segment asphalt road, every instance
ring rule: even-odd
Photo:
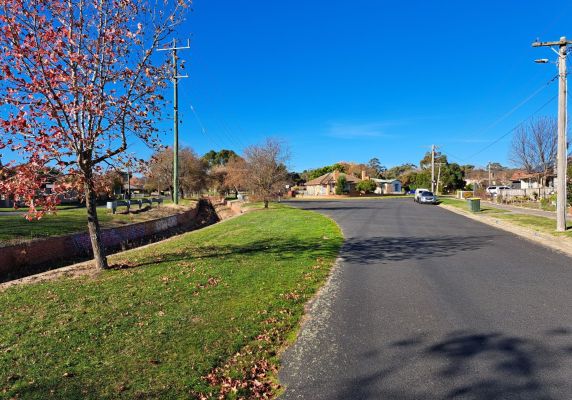
[[[468,219],[435,206],[415,204],[410,198],[380,200],[312,201],[290,202],[295,206],[323,213],[335,219],[343,230],[346,240],[341,255],[343,261],[334,269],[331,279],[313,305],[296,343],[285,352],[280,377],[286,389],[282,399],[543,399],[572,399],[572,259],[508,233]]]

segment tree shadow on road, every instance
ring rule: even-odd
[[[380,398],[403,399],[461,399],[484,400],[525,399],[569,399],[572,392],[572,383],[570,379],[572,356],[572,329],[561,327],[543,333],[542,338],[528,338],[496,332],[462,331],[453,332],[435,341],[422,334],[391,343],[384,347],[367,351],[361,355],[361,365],[381,365],[378,370],[367,368],[367,372],[358,378],[347,382],[344,392],[339,394],[338,399],[376,399]],[[417,387],[410,382],[418,382]]]
[[[425,238],[415,237],[375,237],[363,239],[356,238],[347,240],[344,244],[341,254],[344,260],[348,262],[364,264],[393,262],[404,260],[422,260],[437,257],[450,257],[462,252],[479,250],[495,237],[486,234],[485,236],[445,236]]]

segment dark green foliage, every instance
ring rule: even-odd
[[[314,179],[327,173],[333,172],[337,170],[337,171],[342,172],[346,172],[344,166],[338,163],[332,165],[310,170],[306,170],[302,172],[302,176],[308,181]]]
[[[389,169],[385,172],[385,177],[388,179],[400,179],[403,183],[402,175],[403,175],[411,171],[417,170],[415,169],[417,168],[414,164],[408,163],[393,167]]]
[[[370,160],[369,161],[367,165],[369,169],[373,172],[374,172],[373,177],[375,177],[379,178],[383,177],[385,173],[387,170],[387,168],[381,164],[379,159],[375,157]]]
[[[369,193],[374,192],[377,186],[375,182],[371,180],[362,180],[356,184],[356,188],[357,190],[365,193]]]
[[[460,166],[456,163],[446,163],[441,166],[441,171],[440,188],[445,192],[453,192],[464,188],[466,182],[464,180],[464,172]]]
[[[341,195],[347,190],[345,189],[346,183],[346,179],[344,175],[340,175],[336,181],[335,192],[336,195]]]
[[[211,150],[204,155],[203,158],[208,164],[210,168],[211,167],[219,165],[226,165],[230,159],[235,157],[239,157],[233,150],[229,150],[223,149],[218,152]]]

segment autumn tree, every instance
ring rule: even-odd
[[[179,150],[179,186],[182,197],[187,197],[192,193],[196,193],[201,191],[206,188],[208,175],[207,174],[207,162],[203,159],[198,157],[196,153],[190,148],[184,147]],[[173,191],[173,149],[168,147],[155,153],[152,158],[148,166],[147,179],[147,188],[160,191],[167,190]]]
[[[12,193],[31,208],[29,217],[38,217],[55,209],[59,195],[67,189],[63,184],[56,184],[53,193],[46,193],[43,187],[45,180],[39,173],[56,167],[62,176],[75,175],[86,198],[88,226],[96,267],[107,268],[106,254],[102,242],[96,207],[95,175],[104,164],[113,162],[128,148],[128,138],[139,138],[149,145],[156,145],[155,124],[162,110],[160,91],[167,83],[168,65],[157,61],[161,57],[152,57],[156,48],[167,40],[180,21],[179,17],[190,4],[189,0],[121,0],[0,0],[0,95],[5,105],[0,121],[0,147],[19,152],[25,162],[14,166],[15,178],[1,183],[0,191]]]
[[[251,192],[254,198],[264,202],[264,207],[267,208],[270,200],[280,193],[288,182],[288,171],[286,165],[289,157],[284,147],[279,141],[272,139],[267,139],[263,144],[250,146],[245,149],[242,159],[237,159],[227,164],[227,181],[237,188],[245,188]]]
[[[224,167],[224,186],[231,188],[237,193],[241,190],[247,190],[249,187],[249,169],[247,164],[245,160],[241,157],[235,157],[230,160]]]
[[[223,149],[223,150],[218,151],[211,150],[203,155],[202,159],[208,164],[208,180],[209,190],[213,190],[218,193],[225,192],[232,190],[236,193],[236,189],[233,185],[229,186],[226,182],[227,172],[227,165],[240,157],[232,150]]]

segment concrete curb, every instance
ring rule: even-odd
[[[564,237],[560,237],[537,231],[510,223],[509,221],[486,215],[478,215],[470,213],[471,212],[461,210],[455,207],[441,204],[440,207],[452,212],[494,227],[517,235],[525,239],[572,257],[572,239]]]

